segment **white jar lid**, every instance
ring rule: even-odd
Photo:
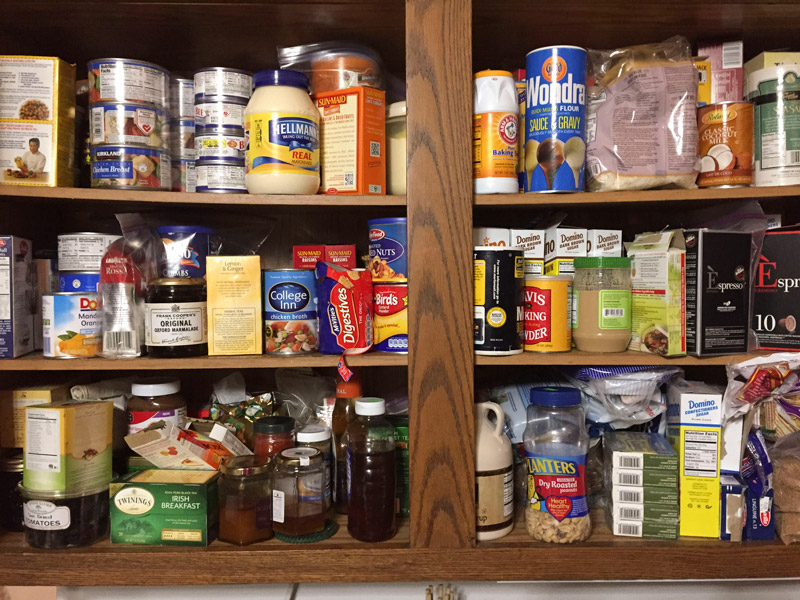
[[[309,443],[320,442],[330,440],[331,436],[331,431],[327,426],[320,424],[312,424],[314,423],[306,425],[296,433],[296,441],[299,443]]]
[[[357,415],[372,416],[382,415],[385,414],[385,400],[372,397],[374,398],[361,398],[356,401],[355,411]]]
[[[400,101],[388,105],[388,108],[386,118],[405,117],[407,114],[407,106],[406,101]]]
[[[141,379],[131,384],[131,391],[133,395],[143,397],[150,397],[171,395],[180,392],[180,380],[163,377]]]

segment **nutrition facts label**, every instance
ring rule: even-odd
[[[718,470],[718,451],[719,431],[684,431],[684,476],[703,477],[713,478],[717,476]]]
[[[25,469],[53,472],[60,472],[61,468],[60,459],[60,432],[61,414],[56,411],[43,411],[27,409],[26,417],[25,456]]]

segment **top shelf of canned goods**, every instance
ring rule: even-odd
[[[406,206],[406,196],[388,195],[269,195],[236,194],[214,195],[199,193],[156,191],[114,190],[81,188],[0,186],[0,197],[19,198],[35,198],[44,200],[119,203],[206,205],[255,206]]]
[[[800,197],[800,185],[787,186],[691,189],[599,192],[589,192],[554,194],[526,193],[510,194],[474,194],[474,205],[479,206],[526,206],[547,207],[607,204],[641,204],[699,202],[716,202],[728,199],[755,199]]]

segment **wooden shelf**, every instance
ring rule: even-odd
[[[493,356],[475,355],[475,364],[479,366],[494,366],[505,365],[528,366],[565,365],[646,365],[669,366],[714,366],[740,362],[760,355],[758,354],[744,354],[704,357],[685,356],[670,358],[666,358],[646,353],[629,351],[617,353],[595,353],[575,351],[563,353],[547,353],[525,352],[519,354],[507,356]]]
[[[33,198],[49,201],[54,200],[72,200],[87,202],[164,204],[264,206],[406,206],[406,196],[376,195],[261,195],[239,194],[214,194],[179,192],[122,190],[111,190],[88,188],[25,187],[21,186],[0,185],[0,197]]]
[[[747,199],[786,198],[800,196],[800,186],[790,186],[672,190],[622,191],[593,193],[587,192],[568,194],[523,194],[490,194],[474,195],[474,206],[511,206],[551,207],[560,206],[665,203],[702,202],[721,201],[731,199]]]
[[[130,359],[113,360],[101,358],[81,359],[50,359],[43,357],[41,353],[35,353],[15,359],[0,360],[0,371],[123,371],[239,369],[295,367],[337,367],[340,355],[328,355],[318,354],[277,356],[267,355],[225,356],[202,357],[181,359],[160,359],[145,357]],[[397,366],[408,366],[408,355],[377,352],[347,357],[347,364],[354,367]]]

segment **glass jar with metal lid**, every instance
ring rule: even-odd
[[[298,447],[310,447],[319,450],[323,455],[323,461],[325,468],[326,482],[325,486],[326,494],[326,508],[330,508],[332,495],[333,481],[333,467],[332,444],[331,429],[322,424],[314,423],[310,423],[301,428],[296,434],[297,444]]]
[[[220,469],[222,476],[218,483],[219,506],[219,539],[232,544],[243,545],[263,541],[273,537],[272,516],[272,477],[268,459],[250,455],[234,457],[225,461]]]
[[[17,486],[22,482],[23,460],[23,453],[19,453],[8,456],[0,457],[0,527],[8,531],[23,531],[23,501]]]
[[[160,278],[149,283],[145,306],[145,341],[150,356],[157,358],[183,358],[208,355],[207,331],[208,327],[205,280],[200,278]]]
[[[573,339],[578,350],[605,353],[626,351],[631,338],[631,262],[629,257],[581,257],[574,260],[575,273],[573,285],[572,319]]]
[[[293,418],[285,416],[269,416],[256,419],[253,424],[254,438],[254,455],[264,458],[269,458],[288,448],[292,448],[295,444],[295,422]]]
[[[324,530],[326,517],[325,492],[325,470],[322,453],[315,448],[299,447],[282,450],[277,457],[274,468],[273,499],[273,526],[275,531],[286,535],[299,536]]]

